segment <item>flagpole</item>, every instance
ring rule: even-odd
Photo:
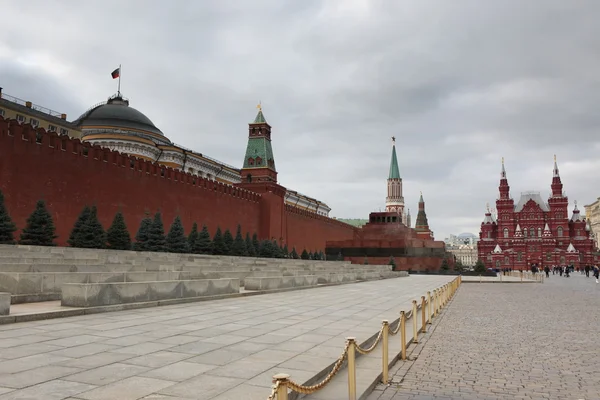
[[[121,76],[121,63],[119,66],[119,72],[118,89],[118,94],[120,97],[120,92]]]

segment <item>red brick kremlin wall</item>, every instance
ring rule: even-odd
[[[44,199],[55,221],[58,237],[56,241],[59,245],[65,245],[74,224],[84,205],[97,205],[100,222],[107,229],[118,210],[123,212],[130,234],[134,237],[141,221],[146,215],[161,211],[166,231],[177,214],[181,217],[187,233],[194,222],[207,225],[212,236],[219,225],[222,230],[229,228],[234,235],[237,225],[241,224],[243,232],[258,233],[260,239],[272,238],[287,241],[289,249],[325,250],[325,241],[351,239],[357,228],[332,219],[315,215],[287,206],[272,207],[274,200],[267,194],[263,195],[237,187],[203,179],[149,162],[63,136],[4,119],[0,116],[0,188],[4,194],[7,208],[18,228],[22,230],[38,199]],[[36,143],[36,134],[42,142]]]

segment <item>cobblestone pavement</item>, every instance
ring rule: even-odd
[[[0,400],[34,399],[47,400],[73,399],[96,400],[130,400],[141,399],[186,400],[264,400],[270,393],[272,375],[286,371],[298,382],[305,382],[337,359],[347,336],[367,337],[379,331],[382,319],[396,319],[399,311],[409,309],[412,300],[451,280],[453,276],[412,276],[405,278],[390,279],[264,295],[39,321],[0,325]]]
[[[600,327],[600,286],[595,280],[576,273],[567,278],[552,275],[542,284],[463,284],[430,336],[426,335],[425,344],[415,349],[416,360],[408,363],[398,362],[391,372],[393,377],[390,386],[379,385],[367,400],[491,399],[550,399],[555,400],[600,399],[600,352],[598,331]]]

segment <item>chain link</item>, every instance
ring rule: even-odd
[[[350,341],[346,341],[346,345],[342,354],[338,359],[330,372],[323,381],[315,385],[309,386],[304,386],[295,382],[291,379],[287,381],[288,388],[296,392],[304,394],[311,394],[321,389],[330,382],[333,378],[339,371],[348,354],[348,350],[350,345]]]
[[[272,391],[270,395],[267,399],[268,400],[272,400],[276,399],[278,390],[280,385],[280,381],[278,380],[276,381],[275,382],[273,386],[272,384]]]
[[[402,316],[398,321],[396,329],[392,329],[390,324],[388,327],[390,335],[393,336],[397,334],[400,330],[402,321]]]
[[[382,326],[376,339],[374,343],[367,349],[362,349],[358,343],[356,343],[356,350],[361,354],[365,355],[373,351],[377,345],[380,341],[382,337],[384,326]]]

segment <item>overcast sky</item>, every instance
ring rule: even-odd
[[[247,123],[254,119],[259,99],[273,131],[273,145],[280,184],[328,203],[335,217],[366,218],[370,212],[384,208],[391,149],[391,136],[395,136],[406,204],[415,221],[419,191],[423,191],[429,223],[438,238],[467,231],[477,234],[487,203],[495,204],[502,155],[505,159],[509,183],[516,202],[522,191],[537,190],[547,199],[552,177],[553,154],[557,154],[562,179],[571,203],[588,204],[600,196],[600,111],[600,1],[531,0],[465,1],[292,0],[116,1],[4,0],[0,28],[0,83],[4,92],[67,114],[71,120],[117,91],[117,83],[109,74],[122,63],[122,93],[130,99],[131,105],[146,114],[172,141],[240,168],[247,141]]]

